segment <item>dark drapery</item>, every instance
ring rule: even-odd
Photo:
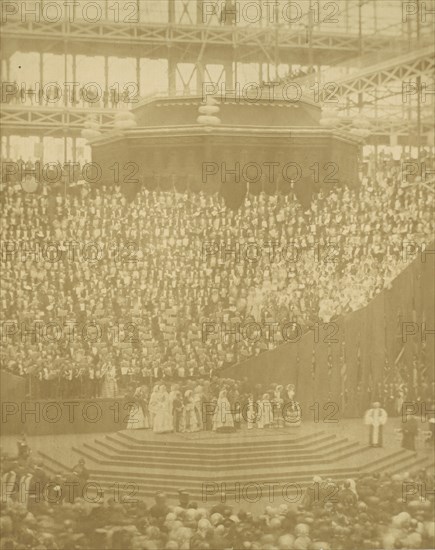
[[[258,383],[269,384],[273,382],[283,384],[294,383],[297,387],[297,398],[305,413],[317,401],[321,406],[331,401],[340,406],[340,417],[355,417],[361,415],[372,399],[382,399],[381,389],[384,385],[402,380],[411,385],[416,370],[429,385],[434,379],[433,365],[434,357],[434,335],[423,331],[434,330],[434,255],[428,254],[424,257],[420,256],[395,279],[390,288],[383,291],[366,306],[335,321],[338,330],[332,338],[339,342],[329,342],[325,331],[319,331],[320,337],[317,342],[312,331],[308,331],[297,343],[286,343],[276,349],[223,370],[222,375],[235,378],[248,377]],[[415,323],[409,326],[415,334],[405,335],[403,323]],[[428,249],[434,250],[433,243]]]

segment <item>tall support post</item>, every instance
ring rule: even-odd
[[[4,76],[3,80],[7,82],[9,82],[8,68],[7,65],[7,57],[4,57],[2,54],[0,58],[1,60],[1,71]]]
[[[196,24],[201,25],[208,23],[205,20],[204,22],[203,9],[204,0],[197,0],[196,9],[196,15],[197,19],[196,20]]]
[[[377,170],[378,148],[378,144],[377,137],[375,134],[374,139],[374,174],[373,179],[376,180]],[[374,112],[375,118],[377,121],[378,117],[378,105],[377,88],[375,88],[374,91]]]
[[[313,39],[312,41],[313,33],[313,17],[312,4],[312,0],[309,0],[308,24],[307,32],[308,34],[308,44],[309,74],[310,74],[309,79],[310,83],[312,83],[314,79],[313,76]]]
[[[68,140],[65,129],[64,131],[63,141],[64,145],[64,164],[68,163]],[[64,191],[64,197],[66,200],[67,194],[68,178],[64,177],[62,177],[63,181]]]
[[[137,93],[139,99],[141,95],[141,73],[140,64],[141,60],[140,57],[137,57],[136,60],[136,75],[137,89]]]
[[[72,77],[73,87],[71,100],[73,108],[74,107],[75,107],[79,100],[79,91],[76,87],[75,84],[77,80],[77,63],[76,54],[72,54]]]
[[[197,93],[201,95],[203,90],[203,85],[205,78],[205,70],[204,63],[201,61],[197,61],[196,65],[197,77]]]
[[[377,136],[374,136],[374,161],[373,172],[374,172],[373,176],[373,180],[376,181],[377,173],[377,169],[378,149],[378,145]]]
[[[408,154],[410,155],[411,153],[411,140],[410,136],[412,131],[412,111],[413,113],[412,97],[409,97],[409,101],[407,105],[407,115],[406,113],[408,130],[407,143]]]
[[[230,60],[225,62],[225,67],[224,65],[225,73],[225,88],[228,89],[233,89],[234,85],[233,72],[233,64],[232,60]],[[261,71],[261,62],[260,64],[260,73]],[[261,79],[260,82],[261,84]]]
[[[44,148],[43,137],[41,134],[39,137],[39,142],[40,160],[40,161],[43,166],[44,158]]]
[[[175,22],[175,0],[168,0],[168,23],[170,24],[174,24]]]
[[[280,62],[279,41],[279,19],[277,15],[278,4],[276,3],[274,7],[275,7],[275,23],[274,21],[275,27],[275,38],[274,53],[275,75],[275,79],[279,81],[279,66]],[[310,8],[311,6],[311,0],[310,1]]]
[[[417,77],[417,133],[417,140],[418,158],[420,158],[421,142],[421,97],[420,93],[421,89],[421,77],[419,74]]]
[[[175,60],[173,59],[172,54],[170,51],[168,54],[168,92],[170,96],[177,94],[176,93],[176,69],[177,65]]]
[[[76,136],[73,136],[72,141],[72,158],[74,163],[76,162],[77,150],[77,140]]]
[[[64,82],[68,82],[68,73],[67,54],[67,43],[65,40],[64,45]],[[64,89],[64,103],[65,107],[66,107],[68,103],[68,99],[67,95]]]
[[[104,57],[104,92],[108,92],[109,86],[109,64],[108,57],[106,54]]]
[[[378,17],[377,2],[373,2],[373,7],[374,25],[374,33],[377,33],[378,29]]]
[[[358,5],[358,37],[359,55],[360,61],[363,53],[363,49],[362,26],[362,11],[363,1],[359,0]],[[363,105],[363,97],[362,92],[358,92],[358,112],[360,115]]]
[[[44,72],[43,67],[44,69],[43,60],[43,53],[42,50],[39,54],[39,84],[41,88],[43,88],[44,82]]]
[[[409,16],[407,19],[407,29],[408,45],[408,49],[411,50],[412,48],[412,24],[411,19]]]

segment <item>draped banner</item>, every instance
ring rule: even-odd
[[[25,382],[25,378],[4,371],[0,371],[1,391],[1,399],[2,403],[7,402],[13,402],[24,401],[26,393]]]
[[[298,373],[297,398],[301,406],[303,418],[309,418],[308,413],[309,414],[308,410],[312,405],[314,401],[313,384],[313,366],[312,361],[313,357],[312,346],[306,343],[306,338],[307,336],[311,338],[311,344],[313,336],[311,332],[298,342],[299,371]]]
[[[309,410],[317,401],[321,410],[324,405],[331,401],[339,405],[341,417],[360,417],[372,399],[382,400],[387,384],[407,383],[412,396],[412,387],[423,381],[430,385],[434,378],[433,366],[434,356],[434,326],[434,254],[428,254],[424,257],[420,256],[394,280],[390,288],[384,290],[371,301],[369,305],[334,321],[337,330],[332,337],[327,330],[320,330],[316,338],[312,329],[304,334],[297,344],[288,342],[275,349],[221,371],[221,376],[241,379],[246,376],[257,383],[268,385],[273,382],[283,384],[294,383],[297,387],[297,398],[301,405],[304,417],[311,419],[313,413]],[[427,248],[433,251],[434,245]]]

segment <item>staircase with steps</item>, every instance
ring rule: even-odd
[[[109,434],[97,438],[91,443],[83,443],[78,447],[73,447],[72,460],[84,458],[91,475],[90,481],[98,483],[102,490],[109,494],[115,490],[126,495],[133,495],[138,498],[150,497],[157,491],[165,491],[170,498],[175,498],[180,487],[188,490],[192,499],[199,501],[204,497],[204,490],[215,493],[207,497],[208,501],[218,500],[221,488],[227,487],[229,494],[237,484],[253,486],[246,493],[255,492],[255,484],[296,484],[302,488],[310,483],[314,475],[337,480],[358,476],[365,472],[388,472],[392,474],[428,466],[431,459],[427,454],[418,456],[413,452],[404,450],[373,449],[351,439],[322,431],[303,434],[293,430],[271,431],[249,434],[246,430],[238,434],[221,435],[203,432],[182,438],[179,434],[153,437],[149,432],[123,431]],[[64,473],[71,468],[40,451],[45,467],[53,473]],[[290,496],[296,490],[294,486],[287,491]]]

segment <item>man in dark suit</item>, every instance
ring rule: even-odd
[[[72,469],[72,472],[76,475],[79,482],[79,486],[78,488],[80,497],[82,496],[88,480],[90,476],[89,471],[85,465],[85,461],[82,457]]]
[[[45,494],[46,486],[49,480],[47,473],[43,469],[41,461],[38,461],[35,466],[30,480],[28,492],[28,509],[30,510],[37,504],[42,502],[45,498]]]
[[[402,447],[411,451],[415,451],[415,439],[418,434],[418,422],[415,416],[410,415],[405,418],[402,429]]]
[[[24,461],[25,461],[29,458],[31,451],[26,439],[25,434],[22,434],[21,439],[17,441],[18,453],[18,459]]]
[[[178,491],[179,499],[179,506],[184,509],[195,508],[195,510],[198,506],[196,502],[191,502],[190,499],[190,495],[187,490],[183,489],[182,489]]]
[[[166,494],[162,492],[157,492],[155,495],[155,503],[150,509],[150,515],[159,521],[163,521],[166,517],[170,510],[166,503]]]

